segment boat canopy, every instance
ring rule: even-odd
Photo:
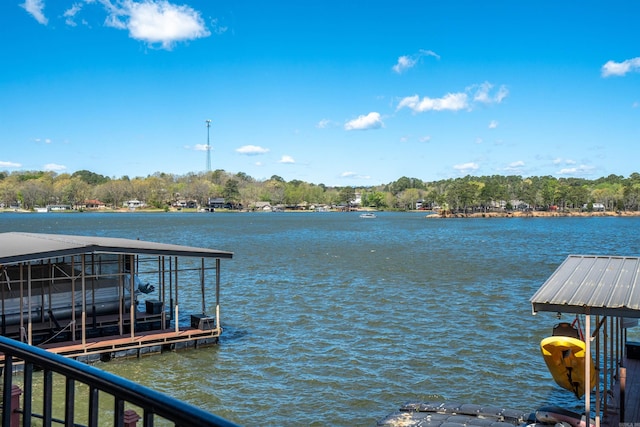
[[[578,255],[570,255],[565,260],[530,299],[534,314],[539,311],[636,318],[640,318],[640,257]]]
[[[94,253],[141,254],[164,256],[203,257],[204,258],[232,258],[234,253],[212,249],[129,239],[108,237],[50,234],[19,232],[8,232],[0,234],[0,265],[64,256]]]

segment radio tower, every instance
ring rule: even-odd
[[[207,119],[206,121],[205,119],[207,130],[207,143],[206,148],[207,154],[206,167],[206,171],[209,172],[211,171],[211,160],[210,155],[211,149],[209,137],[209,131],[211,120]]]

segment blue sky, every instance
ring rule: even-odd
[[[430,181],[469,175],[507,175],[599,178],[611,174],[627,176],[640,170],[640,3],[636,1],[483,1],[479,0],[341,1],[119,0],[1,0],[0,5],[0,95],[0,171],[51,170],[61,173],[87,169],[110,177],[145,176],[158,172],[183,174],[207,169],[207,131],[205,120],[210,119],[211,168],[244,173],[261,180],[275,175],[319,184],[367,186],[389,183],[404,175]]]

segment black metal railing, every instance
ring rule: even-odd
[[[76,422],[76,402],[80,399],[88,403],[87,426],[92,427],[105,424],[105,420],[100,420],[99,398],[102,393],[112,396],[114,401],[113,412],[109,411],[115,427],[135,426],[138,419],[142,421],[144,427],[153,427],[156,420],[182,427],[194,426],[203,427],[231,427],[236,425],[220,417],[136,383],[86,364],[4,337],[0,335],[0,352],[4,357],[3,370],[2,414],[1,419],[3,427],[31,426],[34,419],[46,427],[56,424],[67,426],[79,426]],[[64,377],[64,419],[53,416],[54,374]],[[42,413],[33,413],[33,370],[42,371]],[[19,365],[22,371],[23,378],[21,390],[14,382],[14,368]],[[87,386],[90,393],[76,396],[76,387],[78,383]],[[127,405],[137,408],[143,412],[140,416],[132,409],[124,410]],[[58,396],[62,392],[55,390]]]

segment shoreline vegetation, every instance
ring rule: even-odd
[[[456,213],[447,212],[416,210],[399,211],[397,212],[415,213],[424,212],[425,218],[430,219],[484,218],[539,218],[562,217],[633,217],[640,216],[640,211],[550,211],[520,210]],[[320,212],[308,210],[284,210],[276,212],[269,212],[221,209],[214,212],[208,212],[195,208],[171,209],[143,208],[130,209],[126,208],[112,209],[97,209],[71,210],[47,213],[80,214],[85,213],[89,214],[96,213],[127,213],[131,214],[140,213],[164,213],[187,214],[191,213],[212,214],[228,213],[237,214],[251,212],[266,213],[349,213],[342,210],[331,210]],[[43,214],[33,210],[6,208],[0,209],[0,213]],[[384,210],[362,208],[353,210],[350,212],[383,212]]]
[[[87,170],[58,174],[54,172],[32,171],[0,172],[0,207],[42,211],[44,207],[55,206],[55,210],[70,208],[79,210],[135,208],[170,210],[177,208],[227,208],[235,210],[288,210],[307,209],[344,210],[367,207],[382,211],[402,211],[443,209],[464,217],[523,216],[572,216],[576,213],[610,211],[607,215],[624,215],[623,212],[640,212],[640,173],[634,172],[628,176],[612,175],[595,179],[543,176],[469,176],[429,181],[404,176],[391,183],[376,185],[352,186],[331,186],[310,183],[295,179],[288,182],[277,174],[268,179],[258,180],[242,172],[232,173],[221,170],[177,175],[159,172],[145,177],[107,177]]]

